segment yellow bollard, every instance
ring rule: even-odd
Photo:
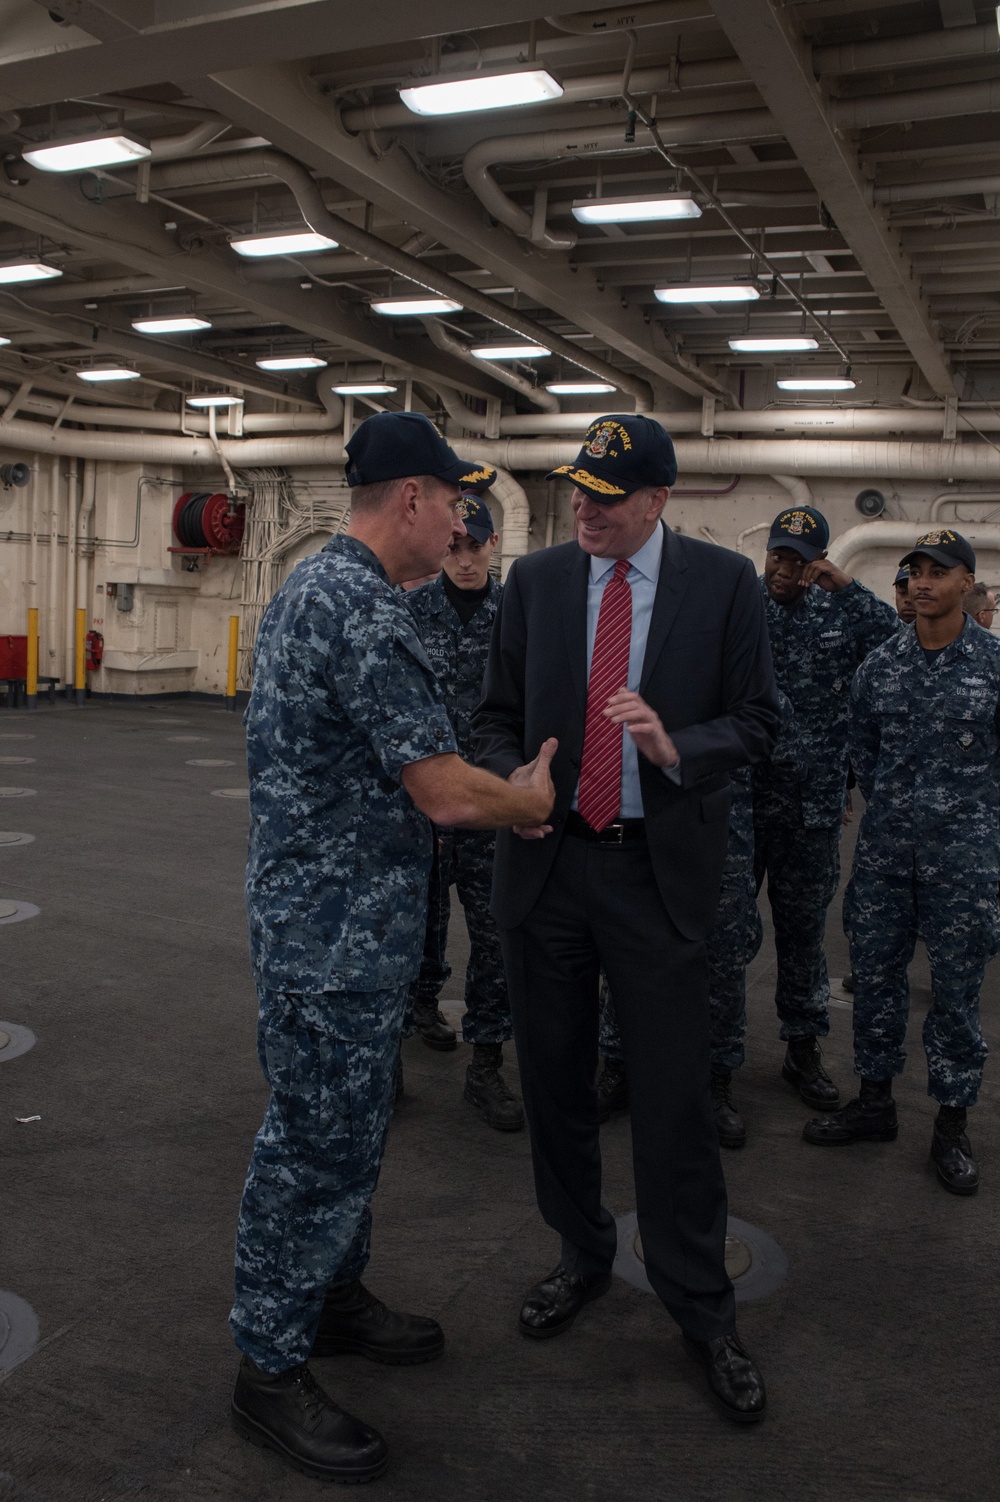
[[[27,708],[33,710],[37,705],[37,695],[39,648],[38,629],[39,612],[36,607],[28,608],[27,641],[26,691]]]
[[[75,631],[75,656],[74,699],[77,706],[84,705],[86,698],[86,627],[87,613],[85,608],[78,608],[76,612]]]
[[[230,615],[229,623],[228,664],[226,698],[226,709],[235,713],[236,705],[239,640],[239,615]]]

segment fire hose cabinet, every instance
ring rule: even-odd
[[[245,505],[235,501],[226,493],[184,492],[175,504],[172,521],[173,531],[179,545],[170,548],[169,553],[216,555],[238,555],[245,527]]]
[[[27,676],[27,635],[2,635],[0,639],[0,680],[25,680]]]

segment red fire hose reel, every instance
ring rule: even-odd
[[[175,504],[173,515],[173,530],[180,546],[171,548],[170,552],[234,554],[238,553],[245,529],[245,506],[237,503],[226,493],[184,492]]]

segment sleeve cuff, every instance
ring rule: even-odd
[[[681,760],[671,766],[663,766],[660,770],[667,778],[677,786],[682,786]]]

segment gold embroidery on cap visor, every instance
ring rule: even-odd
[[[457,483],[461,485],[491,484],[496,477],[496,470],[490,466],[486,466],[482,469],[473,471],[461,477]]]
[[[631,492],[585,470],[572,465],[563,465],[550,472],[554,475],[564,475],[571,479],[579,488],[594,492],[599,495],[615,496],[624,498]]]

